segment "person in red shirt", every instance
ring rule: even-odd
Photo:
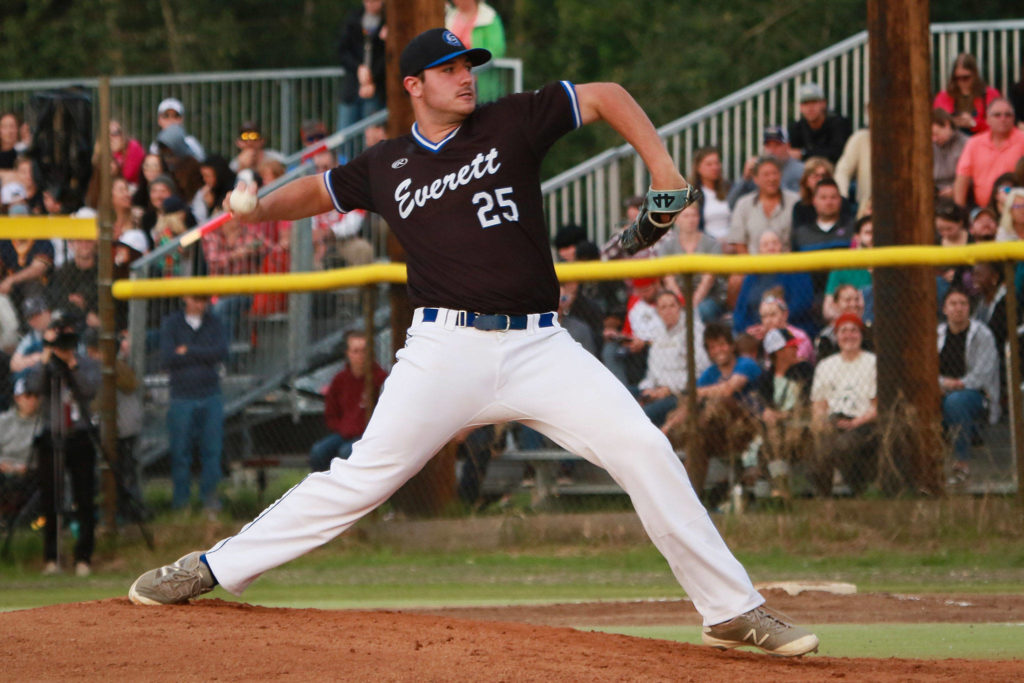
[[[386,378],[386,372],[376,363],[372,363],[373,387],[371,396],[366,383],[367,359],[367,335],[363,332],[351,332],[346,337],[346,365],[332,380],[325,396],[325,421],[332,433],[313,444],[309,457],[311,472],[327,471],[334,457],[347,459],[351,452],[353,443],[361,438],[369,418],[368,410]]]

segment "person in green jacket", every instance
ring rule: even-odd
[[[501,18],[491,6],[482,0],[452,0],[446,11],[445,27],[457,36],[467,48],[483,48],[491,52],[494,59],[505,56],[506,46],[504,28]],[[492,67],[477,74],[477,100],[482,103],[492,101],[512,91],[511,86],[506,84],[502,73]]]

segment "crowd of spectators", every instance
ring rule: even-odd
[[[694,485],[715,503],[723,493],[706,459],[719,455],[743,482],[790,495],[788,478],[797,462],[807,494],[831,495],[835,485],[855,496],[876,482],[879,439],[873,334],[874,292],[872,269],[720,275],[696,274],[693,279],[695,387],[687,386],[685,335],[677,331],[686,315],[681,277],[620,282],[617,296],[590,299],[590,307],[605,317],[604,333],[599,340],[599,357],[635,394],[649,416],[685,450]],[[734,183],[723,177],[721,152],[712,146],[695,150],[689,179],[703,190],[702,201],[679,215],[673,228],[657,246],[635,255],[635,259],[678,254],[760,254],[872,248],[870,129],[852,130],[848,119],[830,109],[823,89],[813,82],[798,88],[799,118],[787,125],[764,128],[761,155],[747,160]],[[1009,100],[983,81],[972,56],[964,54],[955,59],[946,86],[935,96],[931,130],[934,150],[935,244],[952,249],[978,241],[1024,239],[1024,126]],[[950,484],[969,478],[972,448],[984,423],[997,421],[1005,405],[1006,286],[1000,265],[984,264],[936,269],[943,425],[950,451]],[[575,225],[556,236],[556,251],[563,260],[577,260],[580,253],[600,254],[601,259],[624,258],[612,240],[598,251]],[[624,225],[633,219],[639,198],[632,198],[624,205]],[[695,392],[700,413],[691,419],[684,396]],[[1013,284],[1024,290],[1023,269]],[[696,433],[687,433],[686,423],[696,424]]]

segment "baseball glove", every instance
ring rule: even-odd
[[[644,205],[636,219],[620,236],[620,243],[623,250],[631,255],[656,243],[671,227],[676,215],[700,198],[702,192],[691,184],[685,188],[676,190],[657,190],[649,189]]]

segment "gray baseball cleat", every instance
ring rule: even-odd
[[[132,603],[140,605],[161,605],[183,603],[190,599],[211,591],[216,584],[209,567],[200,558],[203,552],[195,551],[184,556],[172,564],[145,572],[130,587],[128,595]]]
[[[729,621],[704,628],[702,638],[704,644],[721,649],[725,649],[746,646],[754,646],[770,654],[788,657],[800,656],[817,650],[819,643],[817,636],[805,629],[790,623],[779,614],[760,606]]]

